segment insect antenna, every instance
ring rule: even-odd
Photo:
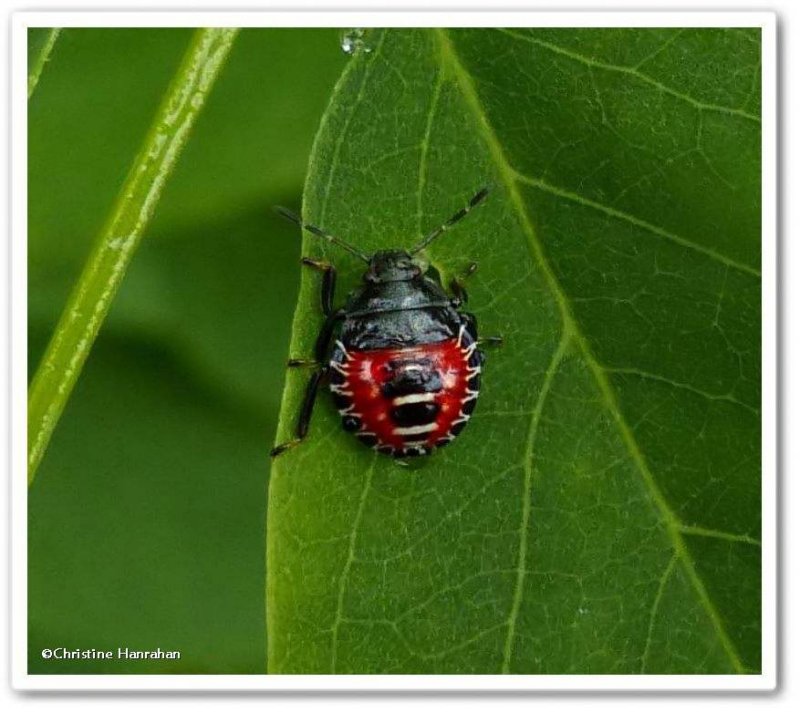
[[[453,215],[444,223],[435,229],[409,251],[409,255],[413,255],[424,249],[442,234],[451,228],[466,216],[469,212],[486,198],[489,192],[489,187],[483,187],[471,198],[467,204]]]
[[[274,210],[280,215],[296,224],[302,229],[326,240],[331,243],[340,247],[355,256],[368,263],[370,262],[369,257],[345,241],[331,234],[319,227],[304,222],[299,215],[284,207],[275,205]]]

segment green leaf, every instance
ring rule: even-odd
[[[49,441],[146,227],[149,223],[167,180],[236,37],[236,29],[201,29],[196,31],[130,170],[106,224],[99,236],[68,301],[30,387],[28,417],[28,483],[32,483]]]
[[[343,74],[318,135],[305,191],[304,217],[368,250],[409,245],[460,207],[481,184],[494,186],[488,201],[429,249],[432,262],[446,280],[474,259],[481,266],[470,282],[470,304],[485,334],[502,333],[506,346],[488,355],[480,401],[470,424],[456,441],[413,470],[375,455],[342,431],[328,398],[318,404],[307,443],[275,461],[270,486],[268,542],[268,662],[272,673],[740,673],[760,670],[760,37],[757,29],[467,30],[376,30]],[[291,356],[309,355],[318,326],[319,275],[305,274],[295,319]],[[306,235],[304,253],[331,258],[342,268],[341,290],[355,287],[362,265]],[[287,381],[278,440],[290,437],[307,375],[291,372]]]

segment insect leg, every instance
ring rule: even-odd
[[[467,331],[476,343],[480,346],[501,346],[504,341],[502,336],[493,336],[478,338],[478,323],[475,315],[467,312],[461,313],[462,322],[465,326]]]
[[[315,345],[315,359],[291,358],[287,361],[287,366],[292,368],[301,367],[310,367],[319,368],[326,360],[328,350],[335,325],[339,321],[344,317],[344,310],[339,310],[328,315],[318,336]]]
[[[464,282],[476,271],[478,266],[477,263],[474,262],[469,264],[463,274],[459,277],[455,277],[451,280],[450,285],[451,292],[453,293],[456,304],[456,306],[467,303],[468,299],[468,295],[464,286]]]
[[[333,333],[337,323],[345,317],[345,311],[340,309],[328,315],[321,329],[316,341],[315,348],[315,357],[318,363],[324,363],[327,359],[328,350]]]
[[[504,340],[502,336],[496,335],[498,336],[491,336],[482,338],[477,340],[478,346],[490,346],[499,347],[504,344]]]
[[[316,359],[290,358],[287,363],[287,367],[319,367],[323,362],[334,324],[344,314],[334,313],[332,305],[335,291],[336,277],[336,271],[334,267],[326,262],[304,257],[302,263],[323,272],[323,278],[321,296],[321,306],[326,319],[317,341],[317,345],[315,349]]]
[[[329,371],[328,366],[315,371],[308,383],[299,416],[296,428],[296,435],[294,439],[278,445],[269,453],[273,458],[300,444],[307,435],[314,406],[320,384],[327,375]]]
[[[292,367],[305,366],[312,366],[316,368],[309,381],[298,420],[295,439],[276,446],[270,453],[271,457],[275,457],[301,443],[307,434],[314,405],[320,384],[329,374],[331,368],[326,364],[322,365],[326,361],[329,345],[335,326],[345,315],[345,311],[341,309],[328,314],[318,336],[315,346],[315,361],[299,359],[290,359],[287,365]]]
[[[480,363],[483,364],[485,360],[485,355],[481,347],[492,346],[502,346],[503,342],[503,337],[499,336],[493,336],[478,338],[478,324],[476,316],[472,313],[462,312],[461,318],[467,332],[475,342],[478,348],[478,352]]]
[[[324,316],[329,316],[333,310],[333,303],[336,281],[336,270],[331,264],[327,262],[306,257],[303,257],[301,261],[303,264],[314,268],[322,272],[323,276],[321,294],[321,305]]]
[[[287,362],[286,366],[291,368],[304,367],[312,367],[317,368],[321,365],[315,360],[298,358],[290,358]]]

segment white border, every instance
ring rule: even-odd
[[[777,302],[776,261],[777,257],[776,72],[776,16],[768,12],[545,12],[415,11],[219,12],[20,12],[12,15],[11,78],[11,183],[12,195],[11,308],[12,488],[12,654],[11,683],[16,690],[105,690],[128,691],[156,690],[325,691],[455,691],[773,691],[777,684],[776,600],[777,570],[776,486],[777,482]],[[27,340],[27,65],[26,30],[30,27],[185,27],[205,26],[270,27],[412,27],[421,25],[457,27],[510,26],[540,27],[679,26],[710,27],[762,27],[762,502],[762,674],[749,676],[677,675],[452,675],[335,675],[27,675],[27,482],[26,449],[27,367],[25,351]]]
[[[436,27],[659,27],[754,27],[771,28],[774,41],[775,14],[770,12],[618,12],[576,11],[562,12],[425,10],[419,9],[412,12],[403,10],[365,11],[344,10],[340,11],[322,10],[257,12],[250,11],[148,12],[18,12],[13,14],[13,29],[15,34],[20,25],[27,27],[194,27],[202,26],[225,27]]]

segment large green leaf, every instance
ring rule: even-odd
[[[488,182],[494,189],[483,207],[430,248],[432,262],[446,278],[474,259],[481,265],[470,286],[470,304],[485,333],[503,333],[506,347],[490,354],[476,415],[460,438],[415,470],[370,452],[341,431],[328,399],[319,404],[307,444],[286,454],[273,468],[268,519],[268,643],[270,672],[627,673],[742,673],[760,669],[760,37],[757,29],[477,30],[374,31],[342,77],[319,132],[306,187],[304,216],[368,250],[410,244],[461,206],[474,190]],[[309,354],[318,325],[318,274],[304,276],[291,346],[294,357]],[[279,438],[291,434],[306,374],[288,375]],[[308,255],[328,255],[343,268],[341,286],[355,286],[360,266],[307,236],[303,246]]]

